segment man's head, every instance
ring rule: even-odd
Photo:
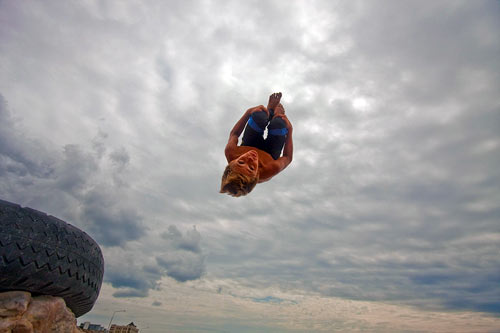
[[[223,174],[220,193],[227,193],[235,197],[243,196],[251,192],[258,182],[258,155],[256,151],[250,149],[250,151],[240,156],[228,164]]]

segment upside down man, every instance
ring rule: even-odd
[[[228,142],[225,148],[225,154],[228,164],[223,174],[220,193],[227,193],[235,197],[243,196],[251,192],[257,183],[266,182],[283,170],[291,163],[293,156],[292,126],[280,101],[282,93],[272,93],[266,108],[262,105],[248,109],[236,123],[230,133]],[[238,140],[244,129],[242,143],[238,147]],[[264,131],[267,126],[268,134],[264,139]]]

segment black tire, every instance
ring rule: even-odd
[[[83,231],[61,220],[30,208],[23,208],[19,205],[0,200],[0,291],[22,290],[30,292],[34,295],[51,295],[63,298],[77,318],[91,310],[99,294],[104,271],[104,261],[101,250],[95,241]]]

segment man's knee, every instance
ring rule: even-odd
[[[280,117],[274,117],[270,122],[268,128],[271,129],[275,129],[286,128],[286,124],[284,120]]]
[[[264,111],[260,111],[256,112],[253,112],[251,116],[253,120],[261,129],[265,129],[265,128],[267,125],[268,121],[268,117],[266,112]]]

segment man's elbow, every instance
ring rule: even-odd
[[[234,145],[230,144],[229,144],[227,145],[226,146],[224,152],[227,157],[230,153],[231,153],[234,148]]]
[[[235,131],[232,130],[229,135],[229,141],[234,140],[232,141],[236,140],[237,141],[240,135],[240,134]]]
[[[293,150],[289,149],[285,149],[283,153],[283,157],[287,159],[289,162],[290,164],[293,159]]]
[[[281,170],[285,169],[292,161],[292,156],[290,156],[284,155],[281,159]]]

